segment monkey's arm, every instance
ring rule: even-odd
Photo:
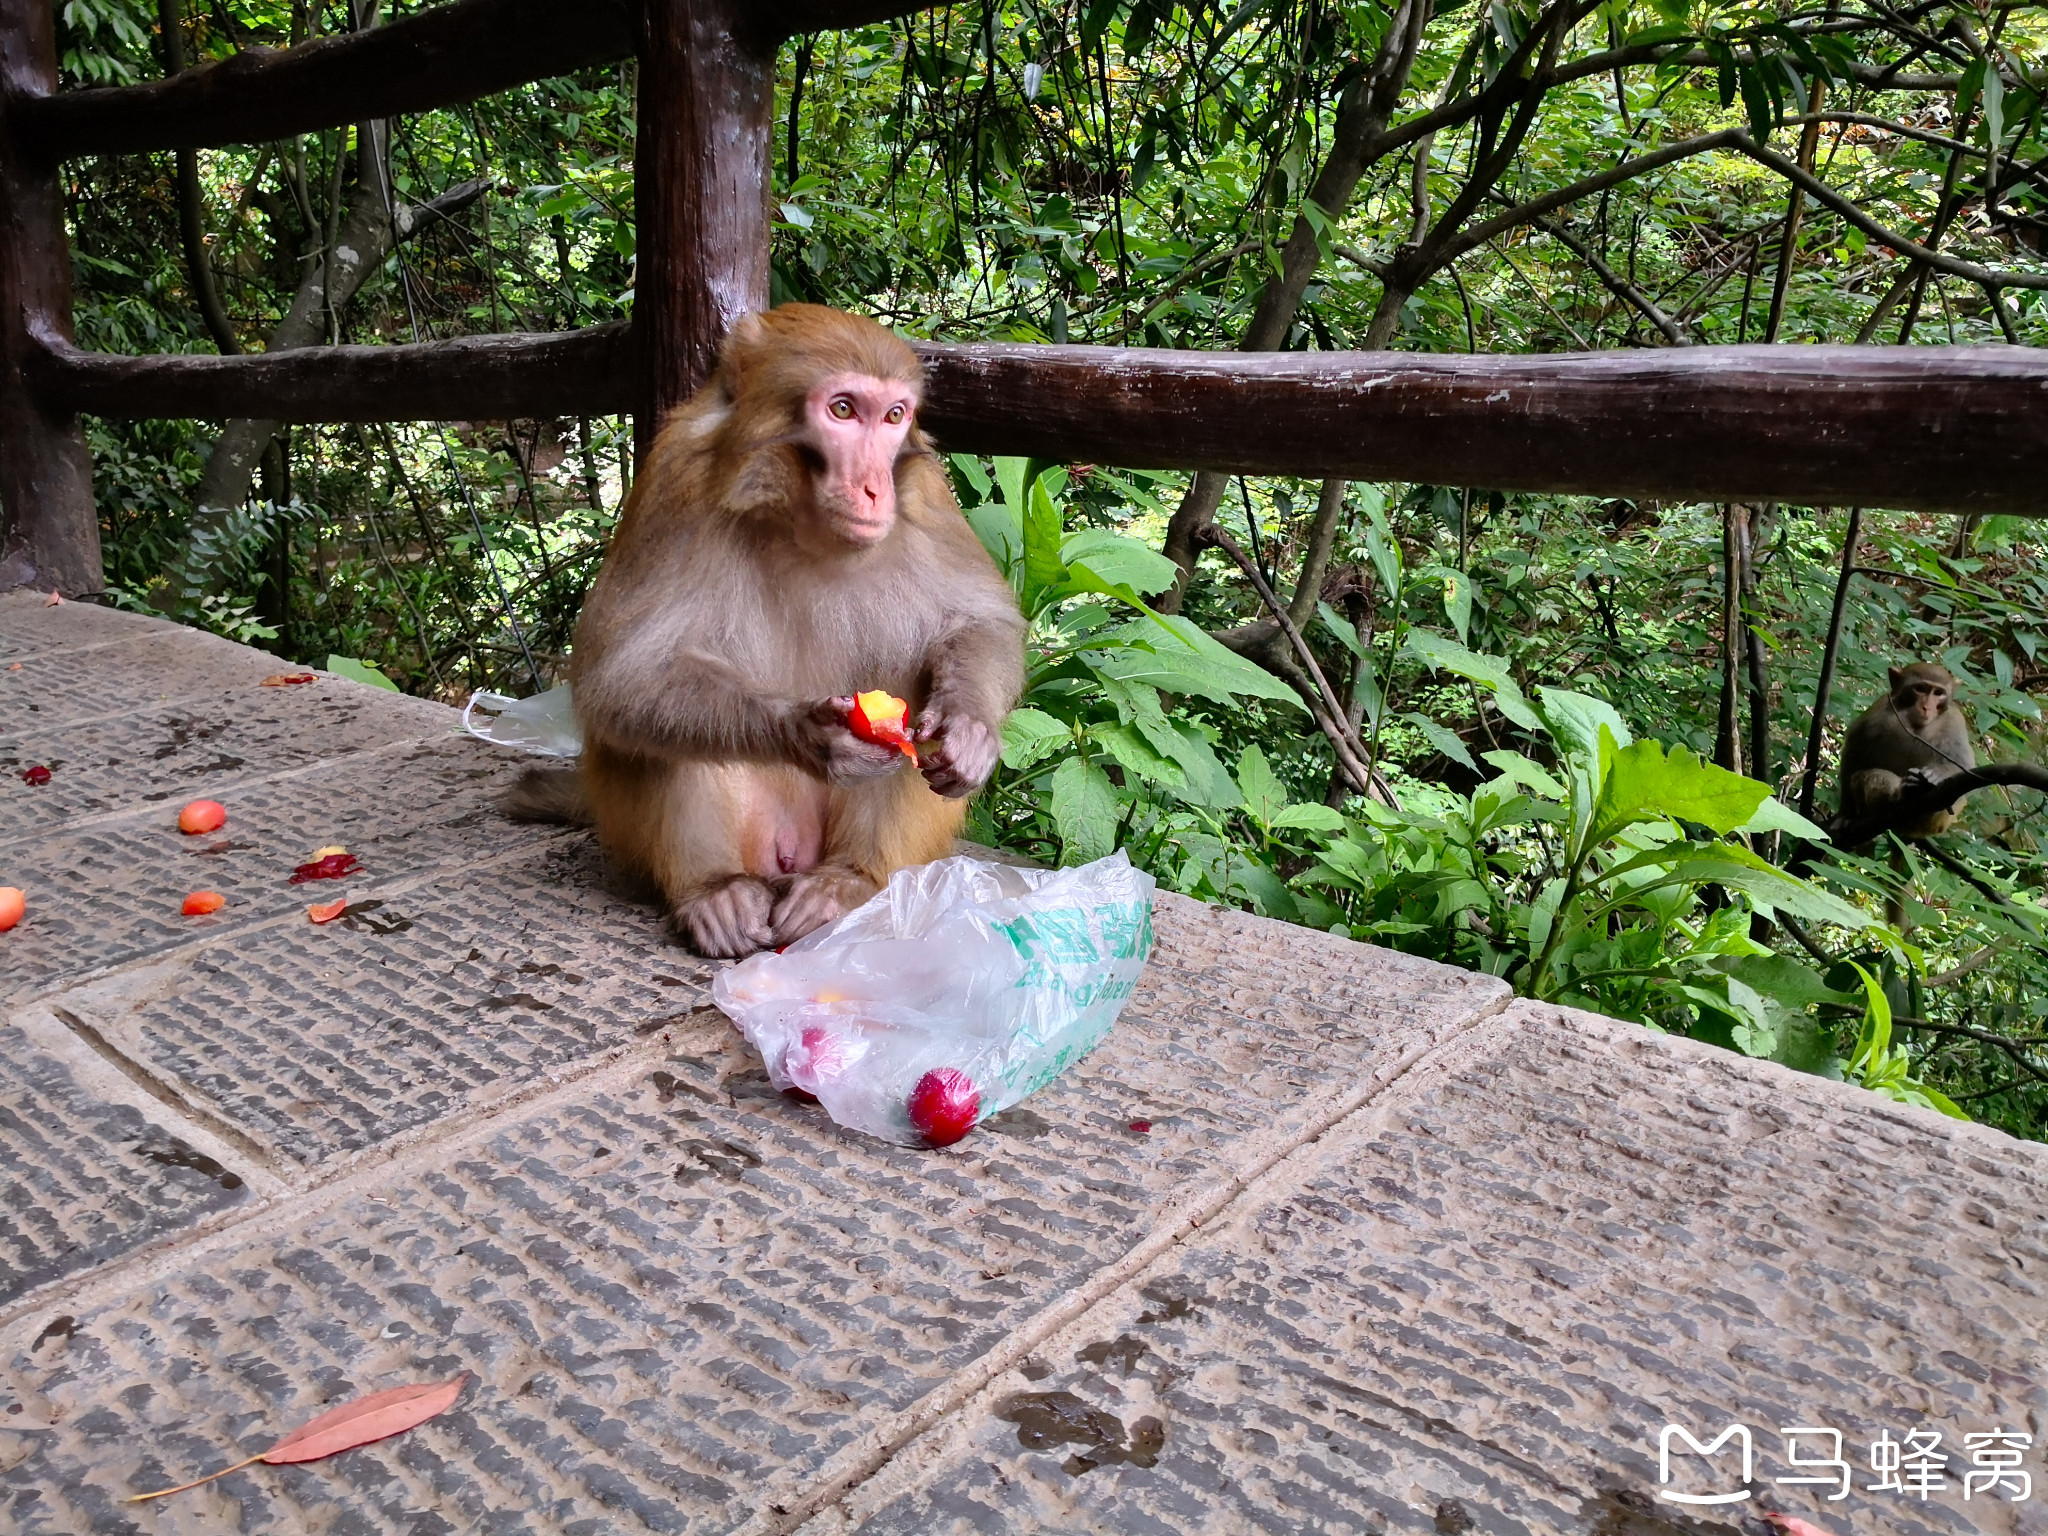
[[[987,780],[1000,755],[1000,726],[1023,689],[1022,619],[1013,612],[991,614],[953,629],[934,645],[927,659],[929,682],[926,707],[916,728],[920,769],[933,791],[954,798],[969,794]]]
[[[721,758],[792,764],[830,779],[856,778],[893,770],[901,760],[895,749],[863,742],[850,733],[843,714],[826,701],[798,701],[765,695],[751,686],[739,671],[716,657],[689,650],[661,651],[651,647],[602,654],[593,664],[579,668],[575,680],[575,708],[586,733],[636,754],[664,758]]]

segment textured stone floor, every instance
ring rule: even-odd
[[[31,913],[0,946],[0,1532],[1765,1532],[1782,1510],[1826,1532],[2046,1532],[2044,1149],[1639,1029],[1511,999],[1497,983],[1273,923],[1162,896],[1147,978],[1109,1041],[1050,1089],[938,1153],[888,1147],[773,1093],[757,1060],[707,1002],[708,967],[665,941],[577,832],[512,827],[489,808],[518,762],[462,735],[445,709],[325,676],[263,688],[275,659],[126,614],[0,597],[0,882],[26,888]],[[324,1407],[362,1392],[474,1372],[454,1411],[399,1438],[307,1466],[256,1466],[156,1503],[124,1503],[258,1451]],[[288,883],[317,847],[343,843],[363,862],[344,887]],[[1667,1423],[1708,1443],[1731,1423],[1749,1430],[1745,1483],[1738,1443],[1658,1460]],[[231,820],[218,835],[186,838],[176,809],[199,796],[222,800]],[[1871,1442],[1910,1453],[1894,1491],[1871,1469]],[[181,918],[187,890],[210,887],[230,904],[213,918]],[[346,892],[343,922],[314,928],[312,898]]]

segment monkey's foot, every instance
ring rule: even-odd
[[[736,875],[676,904],[669,918],[672,929],[702,955],[714,958],[739,958],[786,941],[778,939],[769,919],[775,903],[767,885],[750,875]]]
[[[779,947],[795,941],[868,899],[878,888],[875,882],[862,875],[847,870],[819,868],[794,876],[775,906],[771,920],[773,934],[772,943]]]

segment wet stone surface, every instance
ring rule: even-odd
[[[936,1154],[872,1142],[785,1097],[705,997],[712,970],[666,941],[653,908],[613,885],[587,833],[509,825],[490,806],[521,762],[454,733],[454,712],[338,680],[262,690],[278,660],[132,616],[0,596],[0,882],[29,889],[30,914],[0,956],[0,1531],[59,1533],[791,1532],[1474,1532],[1761,1536],[1765,1502],[1831,1533],[2044,1532],[2036,1505],[1863,1493],[1868,1438],[1938,1428],[1961,1471],[1960,1435],[2003,1427],[2041,1434],[2048,1169],[2042,1149],[1627,1026],[1513,1004],[1497,982],[1165,895],[1156,955],[1112,1037],[1051,1087]],[[234,1462],[344,1398],[460,1372],[476,1376],[453,1411],[400,1437],[307,1466],[255,1466],[157,1504],[120,1501]],[[1756,1497],[1736,1511],[1657,1503],[1656,1432],[1663,1422],[1756,1429]],[[1860,1471],[1846,1503],[1783,1487],[1780,1424],[1838,1426]],[[291,886],[292,866],[337,843],[362,861],[346,882]],[[220,834],[182,838],[176,807],[203,793],[230,808]],[[213,918],[177,915],[193,888],[230,897]],[[349,915],[315,928],[305,905],[338,896]],[[40,789],[14,777],[30,757],[56,770]]]

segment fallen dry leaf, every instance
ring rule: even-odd
[[[402,1387],[375,1393],[331,1409],[284,1437],[264,1452],[187,1484],[130,1497],[126,1502],[140,1502],[188,1490],[258,1462],[276,1465],[308,1462],[395,1435],[435,1417],[454,1404],[471,1377],[464,1371],[446,1382]]]
[[[61,606],[65,601],[57,590],[52,590],[45,600],[44,607]]]
[[[310,921],[317,925],[326,924],[342,916],[347,907],[347,898],[343,897],[327,903],[310,904],[307,910]]]
[[[9,931],[19,923],[26,909],[25,895],[20,889],[12,887],[0,887],[0,932]]]
[[[262,680],[260,687],[277,687],[307,684],[317,681],[316,674],[309,672],[304,673],[287,673],[271,675]]]
[[[359,866],[357,858],[344,852],[321,856],[295,867],[290,883],[301,884],[316,880],[343,879],[356,872]]]
[[[20,776],[23,781],[32,786],[40,786],[50,783],[52,776],[51,770],[46,765],[34,765],[22,772]]]
[[[183,915],[208,915],[222,909],[227,903],[226,898],[220,893],[209,891],[199,891],[189,894],[185,899],[181,910]]]

